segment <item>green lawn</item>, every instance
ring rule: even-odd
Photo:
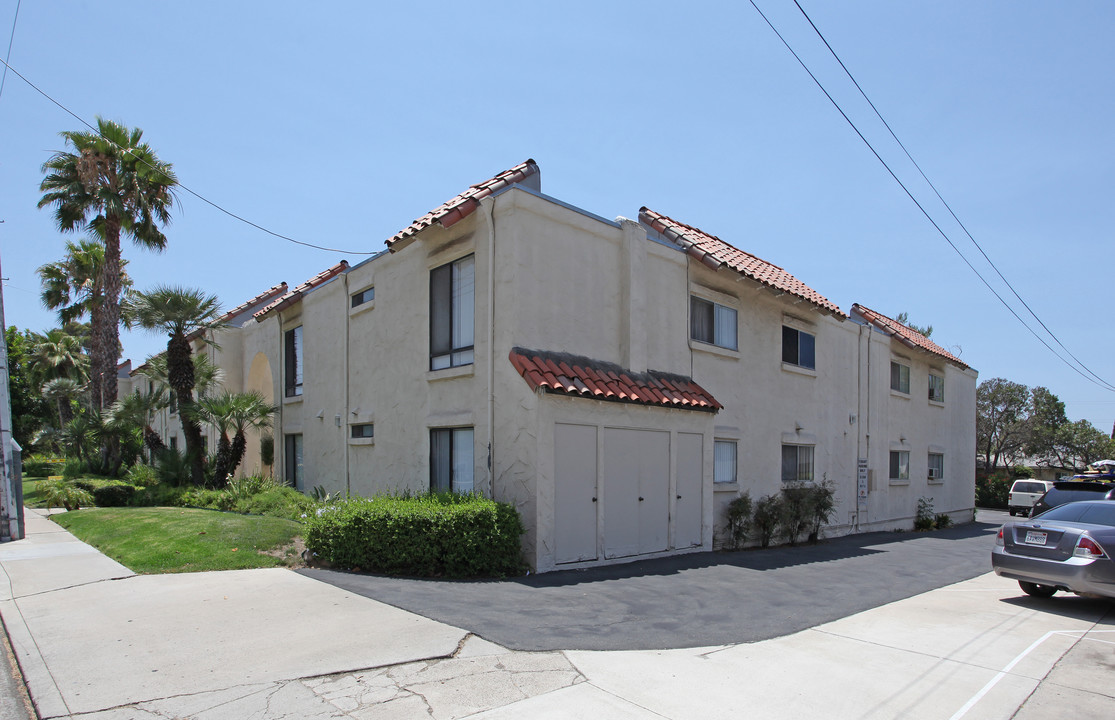
[[[290,544],[301,531],[300,523],[273,517],[244,515],[192,508],[161,507],[157,508],[94,508],[53,515],[52,519],[78,537],[135,572],[148,574],[273,567],[287,564],[285,559],[261,553]]]

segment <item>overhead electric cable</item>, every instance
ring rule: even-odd
[[[363,255],[370,256],[379,254],[379,252],[372,252],[352,251],[326,247],[302,241],[280,234],[238,215],[203,196],[182,183],[176,185],[189,194],[225,214],[239,221],[274,237],[296,244],[329,252],[354,255]],[[6,69],[10,69],[13,73],[38,93],[94,132],[100,136],[99,130],[38,87],[6,61],[3,61]],[[143,157],[135,158],[153,170],[159,170]],[[101,134],[101,137],[121,150],[131,153]]]
[[[1115,391],[1113,386],[1093,371],[1074,355],[1036,313],[1022,297],[987,254],[922,169],[865,92],[808,14],[797,0],[794,3],[848,77],[916,169],[952,217],[991,267],[1016,298],[1052,339],[1083,369],[1097,380]]]
[[[1103,381],[1098,381],[1087,375],[1056,352],[1053,347],[1030,326],[1021,317],[990,284],[959,249],[894,172],[796,52],[753,0],[749,0],[750,3],[827,98],[856,133],[905,193],[942,237],[1004,307],[1041,343],[1072,370],[1087,380],[1108,390],[1115,391],[1115,387]]]
[[[7,64],[10,59],[19,12],[21,0],[17,0],[17,4],[13,19],[12,29],[10,34],[9,43],[5,59],[5,67],[3,75],[0,79],[0,97],[2,97],[3,92],[6,81],[8,66]]]

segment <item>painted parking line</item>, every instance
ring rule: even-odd
[[[1043,635],[1013,659],[955,713],[948,720],[959,720],[971,710],[1001,679],[1009,674],[1012,669],[1028,655],[1051,637],[1058,635],[1072,636],[1077,635],[1079,640],[1081,634],[1096,633],[1110,633],[1115,631],[1095,630],[1060,630],[1047,632]]]

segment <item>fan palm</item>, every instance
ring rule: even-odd
[[[170,404],[165,387],[157,386],[146,392],[127,393],[109,408],[107,425],[112,429],[119,431],[126,431],[134,427],[142,430],[143,444],[150,450],[152,456],[167,448],[160,435],[150,426],[154,413]]]
[[[203,418],[217,429],[219,434],[214,480],[218,486],[224,485],[243,460],[246,446],[246,432],[248,428],[261,429],[271,427],[273,414],[277,411],[277,407],[267,402],[261,393],[254,391],[236,393],[226,392],[202,399],[198,403],[199,411]],[[230,431],[234,434],[230,441],[229,435]]]
[[[82,383],[87,379],[89,359],[83,352],[80,340],[60,329],[52,329],[44,336],[37,336],[38,341],[30,349],[29,368],[33,381],[39,386],[57,378],[68,378]]]
[[[134,292],[126,299],[123,310],[127,322],[149,330],[166,332],[169,337],[166,354],[166,370],[167,384],[174,393],[182,422],[186,454],[190,463],[193,483],[200,485],[204,483],[203,448],[201,429],[195,409],[194,390],[196,384],[194,360],[188,336],[195,331],[224,327],[217,298],[198,290],[179,287],[159,286],[149,292]]]
[[[47,381],[42,387],[43,397],[47,400],[55,403],[59,418],[59,428],[65,427],[73,418],[73,410],[72,401],[83,393],[84,388],[78,381],[67,377],[61,377]]]
[[[102,407],[117,400],[116,362],[118,357],[120,302],[123,272],[120,242],[122,234],[129,237],[139,246],[158,251],[165,248],[167,239],[160,228],[169,224],[177,181],[170,164],[161,161],[147,143],[142,142],[142,131],[97,117],[98,132],[65,131],[61,135],[69,149],[55,153],[42,167],[45,176],[40,186],[43,195],[38,204],[40,208],[52,206],[57,225],[62,232],[94,231],[104,241],[104,257],[100,272],[101,310],[92,317],[91,380],[94,400]]]
[[[104,292],[103,285],[103,271],[105,260],[105,246],[99,238],[81,240],[77,242],[67,241],[65,257],[59,261],[41,266],[37,270],[42,288],[40,297],[43,305],[49,309],[57,311],[59,319],[63,326],[86,317],[99,319]],[[120,283],[122,292],[131,287],[131,281],[124,269],[127,264],[126,260],[120,259]]]

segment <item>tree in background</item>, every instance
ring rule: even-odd
[[[7,344],[13,437],[23,450],[24,457],[29,455],[33,448],[34,441],[40,430],[51,423],[53,413],[49,403],[44,399],[38,387],[33,381],[29,366],[29,350],[34,341],[30,331],[21,331],[15,326],[9,326],[5,331],[5,340]]]
[[[978,384],[976,398],[977,422],[977,452],[984,460],[988,471],[993,472],[1001,466],[1008,466],[1021,457],[1023,448],[1028,438],[1028,426],[1027,421],[1030,404],[1030,392],[1027,386],[1000,378],[994,378]]]
[[[120,303],[124,277],[120,243],[122,235],[131,238],[135,244],[158,252],[165,248],[167,240],[161,229],[169,223],[177,181],[170,164],[162,162],[147,143],[141,142],[143,132],[97,117],[98,132],[67,131],[60,134],[70,149],[57,152],[43,165],[44,178],[39,188],[44,193],[38,207],[52,207],[58,228],[64,232],[89,231],[104,242],[104,252],[98,287],[102,297],[98,308],[91,318],[91,394],[97,407],[106,407],[117,400],[116,364],[118,359]]]
[[[191,480],[197,485],[204,485],[204,449],[200,423],[195,404],[195,369],[189,337],[192,332],[221,328],[221,312],[217,298],[198,290],[179,287],[159,286],[149,292],[137,292],[130,295],[124,303],[124,316],[129,325],[134,324],[149,330],[165,332],[169,337],[166,354],[167,382],[174,394],[182,424],[186,455],[190,465]]]
[[[915,325],[909,321],[907,312],[901,312],[896,315],[894,319],[898,322],[912,329],[928,338],[932,335],[933,329],[932,325],[929,325],[922,327]]]

